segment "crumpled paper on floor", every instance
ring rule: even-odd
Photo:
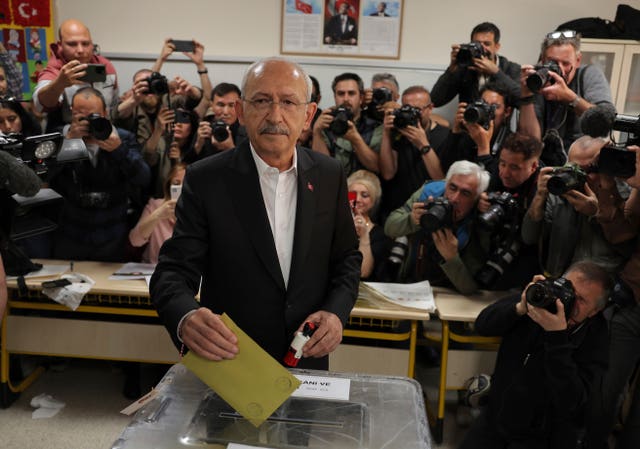
[[[61,276],[61,278],[70,280],[71,284],[63,287],[47,288],[43,288],[43,294],[57,302],[70,308],[75,311],[86,294],[96,282],[88,276],[78,273],[69,273]]]
[[[32,398],[30,405],[36,409],[32,413],[32,419],[37,419],[50,418],[56,415],[61,409],[65,407],[65,403],[54,398],[50,395],[44,393]]]

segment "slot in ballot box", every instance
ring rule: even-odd
[[[232,443],[262,448],[314,448],[367,449],[382,448],[431,449],[431,441],[420,384],[410,378],[337,373],[291,369],[294,375],[315,376],[331,379],[349,379],[350,385],[348,399],[344,400],[321,397],[290,397],[258,429],[238,414],[183,365],[177,364],[172,367],[158,385],[155,398],[137,412],[130,423],[113,445],[111,449],[172,448],[225,448]]]

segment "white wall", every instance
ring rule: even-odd
[[[119,74],[122,89],[129,88],[131,76],[137,68],[148,66],[158,53],[166,36],[181,39],[195,38],[203,43],[212,81],[239,81],[246,64],[258,57],[278,55],[280,46],[281,0],[152,0],[148,1],[124,0],[53,0],[56,24],[65,19],[74,17],[82,20],[90,27],[94,41],[100,44],[102,52],[113,59]],[[320,80],[324,98],[321,106],[331,105],[330,82],[334,75],[349,70],[358,72],[368,84],[371,74],[381,71],[390,71],[398,76],[402,88],[412,84],[423,84],[429,88],[448,63],[450,44],[468,42],[470,30],[478,23],[492,20],[502,31],[502,55],[521,63],[535,63],[541,40],[546,32],[569,20],[584,17],[599,17],[613,20],[619,0],[487,0],[474,2],[466,0],[405,0],[400,57],[398,61],[311,57],[294,57]],[[172,62],[165,67],[166,74],[183,73],[192,81],[196,80],[195,70],[179,62]],[[640,0],[624,0],[625,3],[640,9]]]

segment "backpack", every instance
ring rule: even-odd
[[[623,38],[623,32],[618,26],[617,22],[614,22],[596,17],[589,17],[571,20],[560,25],[555,30],[573,30],[580,33],[581,37],[586,38],[619,39]]]

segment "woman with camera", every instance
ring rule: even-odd
[[[164,184],[164,198],[150,198],[137,224],[129,233],[129,242],[134,247],[141,247],[146,245],[142,257],[142,263],[157,263],[159,250],[166,239],[172,235],[175,222],[175,208],[185,174],[186,164],[178,163],[172,167]]]
[[[371,281],[387,278],[384,273],[387,259],[392,241],[385,235],[382,227],[374,223],[370,215],[379,202],[381,191],[380,182],[376,175],[366,170],[358,170],[348,177],[347,182],[352,210],[354,215],[354,224],[359,240],[359,249],[363,256],[361,271],[361,279]]]

